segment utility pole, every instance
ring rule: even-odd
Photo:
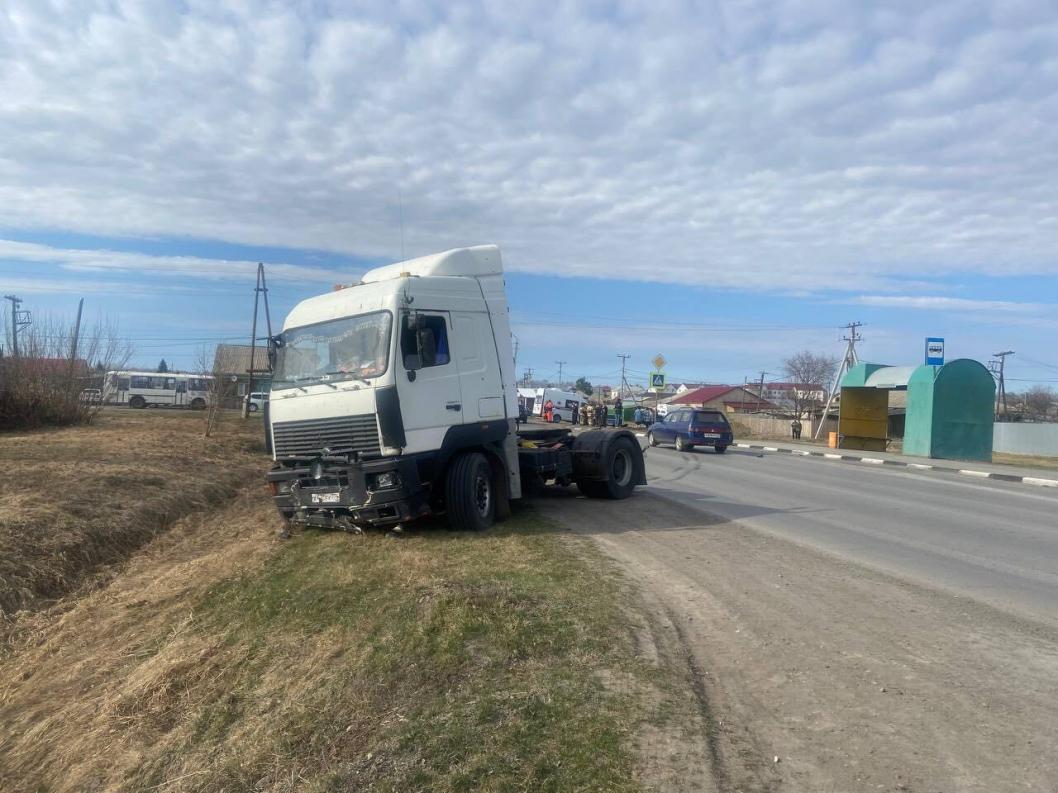
[[[842,328],[849,333],[841,338],[847,343],[844,356],[833,381],[821,419],[813,435],[813,439],[818,439],[829,416],[830,409],[839,389],[841,381],[846,373],[860,362],[856,350],[856,343],[864,339],[858,333],[858,329],[864,325],[860,322],[852,322]]]
[[[995,414],[995,419],[998,420],[1000,416],[1000,405],[1002,405],[1002,414],[1005,419],[1008,412],[1007,397],[1005,386],[1005,378],[1004,373],[1006,356],[1015,354],[1014,351],[1005,351],[994,353],[994,356],[997,360],[991,363],[998,365],[992,370],[997,379],[997,384]]]
[[[79,302],[74,330],[71,343],[68,382],[68,389],[72,391],[79,338],[79,333],[81,324],[84,300],[82,297]]]
[[[531,367],[527,367],[523,375],[523,382],[525,386],[528,386],[532,377],[533,373],[533,369]]]
[[[29,311],[20,310],[19,307],[23,301],[18,297],[14,295],[6,295],[5,299],[10,300],[12,305],[11,314],[11,344],[12,354],[15,358],[19,357],[18,336],[22,329],[31,324],[31,317]]]
[[[618,357],[622,359],[621,380],[621,384],[619,388],[618,398],[622,395],[627,384],[626,377],[626,362],[632,356],[629,354],[618,354]]]
[[[764,382],[765,376],[770,373],[761,369],[760,376],[758,394],[758,399],[757,412],[760,412],[763,401],[763,396]]]
[[[259,304],[263,301],[267,325],[268,339],[272,338],[272,332],[265,274],[263,263],[259,262],[255,287],[255,296],[251,337],[251,349],[248,370],[248,382],[247,399],[242,402],[242,417],[246,418],[249,413],[249,400],[253,390],[255,367],[258,310]],[[267,371],[271,371],[270,363]]]
[[[562,389],[563,381],[563,371],[564,365],[568,362],[564,361],[554,361],[558,366],[558,387]]]

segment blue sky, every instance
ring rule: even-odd
[[[627,2],[612,4],[390,3],[188,2],[156,5],[90,0],[72,6],[17,0],[0,11],[0,290],[20,295],[37,316],[70,316],[83,295],[90,315],[110,316],[135,343],[138,363],[193,366],[203,345],[248,336],[255,261],[267,263],[277,324],[290,305],[380,263],[465,244],[496,242],[503,247],[521,368],[554,377],[560,359],[568,373],[614,383],[624,352],[634,379],[643,379],[655,352],[664,352],[673,379],[739,382],[763,369],[779,377],[782,358],[801,349],[840,355],[839,325],[863,321],[863,358],[896,364],[919,361],[925,335],[946,336],[949,355],[987,360],[999,349],[1012,349],[1011,388],[1058,378],[1058,15],[1049,1],[851,4],[814,0],[733,3]]]

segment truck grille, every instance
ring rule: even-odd
[[[314,456],[326,448],[334,455],[355,452],[363,454],[380,454],[380,446],[375,414],[360,415],[275,423],[272,428],[276,457],[297,456]]]

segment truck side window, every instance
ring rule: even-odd
[[[406,360],[411,356],[421,356],[420,368],[447,365],[451,359],[447,327],[443,317],[419,314],[417,318],[417,329],[405,327],[401,335],[401,356]]]

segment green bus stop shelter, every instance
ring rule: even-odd
[[[957,359],[940,366],[897,367],[866,363],[853,367],[842,380],[839,419],[840,444],[842,448],[882,451],[888,446],[888,410],[890,390],[907,390],[907,403],[903,450],[905,454],[934,458],[990,461],[992,455],[995,383],[990,372],[979,362],[968,359]]]

